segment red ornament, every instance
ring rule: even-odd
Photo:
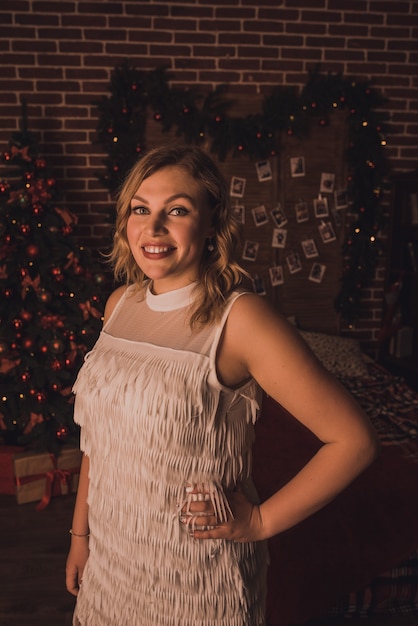
[[[35,396],[38,403],[43,403],[46,401],[47,397],[45,392],[41,391],[38,391]]]
[[[54,359],[51,363],[51,369],[54,371],[60,371],[62,368],[62,364],[58,359]]]
[[[64,349],[64,345],[63,341],[57,338],[58,339],[51,340],[48,345],[49,345],[50,350],[55,354],[57,354],[62,353]]]
[[[25,235],[29,234],[30,230],[30,225],[28,224],[22,224],[20,227],[21,233]]]
[[[52,297],[50,293],[44,290],[43,289],[39,296],[39,298],[42,302],[47,303],[48,303],[51,301]]]
[[[22,310],[20,315],[22,320],[26,322],[32,321],[31,320],[33,316],[31,312],[24,310]]]
[[[65,426],[63,425],[59,427],[56,432],[56,435],[59,440],[64,440],[68,438],[68,428]]]
[[[9,349],[8,344],[5,342],[0,342],[0,356],[8,353]]]
[[[33,349],[34,345],[34,340],[31,338],[26,338],[22,343],[22,345],[24,349],[29,351]]]
[[[27,371],[22,374],[21,373],[21,378],[22,382],[26,382],[25,383],[29,381],[31,377],[30,372]]]
[[[39,254],[40,251],[39,246],[38,246],[34,244],[27,245],[26,252],[30,258],[36,258]]]
[[[61,277],[62,273],[62,272],[61,268],[57,267],[53,267],[51,271],[54,277],[57,278]]]

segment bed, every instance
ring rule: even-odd
[[[317,356],[357,399],[367,413],[379,436],[382,446],[380,457],[339,496],[322,510],[290,530],[269,541],[271,563],[269,571],[267,610],[268,624],[272,626],[291,626],[324,616],[366,617],[379,613],[405,613],[418,611],[418,393],[409,388],[402,378],[396,377],[362,352],[358,342],[354,339],[320,333],[300,331]],[[265,396],[259,421],[256,426],[256,440],[254,448],[254,478],[262,500],[266,498],[294,475],[321,445],[317,439],[271,398]]]

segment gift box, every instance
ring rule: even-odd
[[[16,486],[13,461],[15,455],[24,451],[24,446],[16,446],[0,445],[0,494],[5,495],[15,495],[16,491]]]
[[[34,501],[38,501],[37,509],[41,510],[47,506],[52,496],[63,495],[76,492],[78,484],[82,454],[78,448],[69,447],[62,449],[59,455],[49,453],[25,452],[16,454],[13,458],[17,501],[20,504]]]

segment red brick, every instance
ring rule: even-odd
[[[310,61],[315,60],[320,61],[322,56],[320,51],[316,49],[302,48],[283,48],[281,51],[281,56],[284,58],[298,58],[309,59]]]
[[[273,35],[269,34],[263,34],[262,36],[263,44],[271,46],[287,46],[302,47],[304,44],[304,38],[295,35],[277,34]]]
[[[247,19],[256,19],[256,11],[253,7],[249,8],[237,7],[225,7],[223,6],[215,8],[215,17],[223,19],[224,18],[229,18],[238,20]]]
[[[156,18],[154,22],[154,28],[158,30],[168,30],[173,31],[177,30],[188,31],[197,31],[197,21],[195,20],[178,19],[170,18]],[[201,24],[199,21],[199,26]]]
[[[193,44],[197,43],[208,44],[212,44],[216,43],[217,38],[214,34],[207,32],[208,33],[197,32],[199,33],[180,32],[172,33],[160,33],[166,35],[170,37],[174,37],[174,44]],[[230,41],[229,37],[233,37],[233,35],[228,35],[225,42],[221,40],[222,35],[219,36],[219,43],[227,43]]]
[[[165,2],[165,3],[153,4],[141,2],[129,2],[131,3],[126,3],[124,8],[126,15],[128,15],[131,20],[133,15],[140,15],[163,16],[168,16],[170,12],[170,8],[169,3]]]
[[[34,25],[38,26],[43,25],[47,25],[51,26],[55,25],[58,26],[60,22],[58,15],[48,14],[45,13],[41,14],[37,14],[30,12],[32,13],[26,14],[21,13],[15,16],[15,22],[17,24]],[[2,24],[4,23],[2,17]]]
[[[220,44],[226,44],[228,43],[232,45],[244,44],[245,45],[260,45],[262,36],[260,33],[255,34],[245,33],[225,33],[219,35],[218,39]]]
[[[289,22],[282,25],[282,27],[286,33],[300,34],[305,35],[323,35],[329,30],[331,35],[335,34],[338,35],[343,34],[338,32],[331,32],[331,27],[328,29],[328,25],[316,23],[314,24],[310,23],[308,24],[296,22]]]
[[[333,22],[341,22],[341,13],[336,11],[335,12],[328,10],[325,12],[321,10],[316,11],[301,11],[301,22],[325,22],[329,24]]]
[[[15,26],[5,27],[2,24],[1,31],[1,37],[9,41],[15,38],[23,39],[24,38],[32,40],[36,38],[36,28],[23,28]]]
[[[172,17],[176,18],[180,17],[199,18],[210,18],[214,17],[214,10],[212,7],[196,6],[185,6],[179,5],[172,3],[170,13]],[[158,13],[155,14],[158,15]]]
[[[222,58],[231,55],[235,55],[235,47],[231,46],[202,46],[197,45],[193,46],[193,56],[204,57],[217,57]]]
[[[18,52],[30,51],[36,53],[50,53],[54,54],[57,50],[57,42],[53,41],[24,40],[13,40],[12,43],[12,50]]]
[[[57,4],[54,0],[48,1],[38,1],[34,0],[32,4],[31,10],[35,13],[43,12],[52,13],[56,12],[57,8]],[[59,13],[74,12],[76,7],[75,2],[70,2],[60,1],[59,6]]]
[[[102,2],[87,2],[83,0],[82,2],[78,2],[77,5],[78,11],[81,13],[87,13],[95,15],[97,14],[104,13],[107,15],[119,14],[123,12],[124,2],[108,2],[110,1]]]
[[[345,47],[345,39],[340,37],[332,37],[328,36],[326,39],[327,47],[328,49],[343,48]],[[306,45],[308,46],[319,47],[324,48],[324,37],[312,37],[308,36],[306,39]]]

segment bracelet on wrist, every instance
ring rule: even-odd
[[[90,533],[82,534],[75,533],[71,528],[69,531],[69,532],[72,536],[79,537],[89,537],[90,535]]]

